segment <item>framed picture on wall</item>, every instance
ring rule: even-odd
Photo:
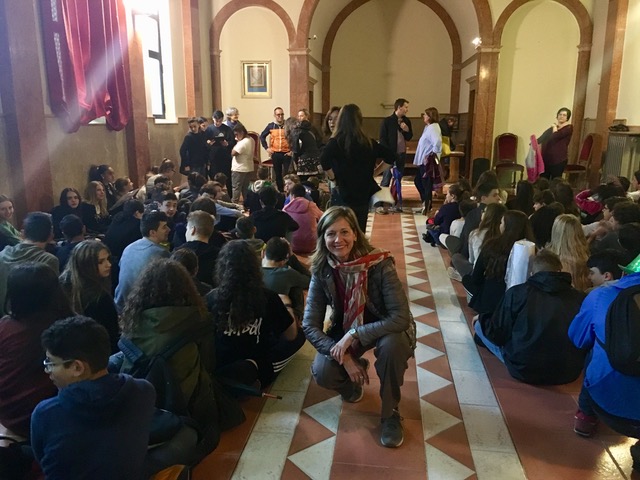
[[[271,61],[241,61],[242,67],[242,98],[271,98]]]

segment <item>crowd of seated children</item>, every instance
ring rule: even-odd
[[[235,239],[240,239],[246,241],[255,252],[260,259],[265,246],[265,241],[254,237],[257,230],[251,217],[243,216],[237,219],[236,226],[232,232]]]
[[[88,233],[93,234],[97,234],[101,233],[102,228],[99,224],[97,218],[96,210],[94,206],[82,200],[82,198],[78,190],[74,188],[68,187],[61,192],[58,206],[54,207],[51,212],[55,238],[64,238],[60,228],[60,223],[65,216],[70,215],[75,215],[80,218]]]
[[[262,208],[259,197],[259,193],[263,187],[273,185],[269,179],[269,169],[263,166],[258,168],[257,173],[257,180],[251,183],[246,197],[243,202],[244,209],[252,214]]]
[[[565,214],[570,214],[575,216],[579,219],[581,218],[580,211],[576,203],[573,190],[569,184],[562,178],[555,178],[550,181],[550,189],[554,196],[555,200],[563,205]]]
[[[104,188],[107,205],[108,210],[114,205],[117,200],[117,195],[115,187],[115,173],[112,167],[106,164],[102,164],[97,166],[93,165],[90,168],[88,174],[88,183],[96,181],[102,184]]]
[[[449,186],[444,203],[436,212],[433,218],[433,223],[427,223],[427,232],[423,236],[423,240],[435,248],[437,244],[442,245],[440,241],[440,235],[447,235],[450,233],[451,225],[453,222],[461,217],[460,202],[464,200],[469,196],[469,193],[461,184],[457,183]]]
[[[447,237],[452,236],[459,238],[461,236],[465,223],[466,216],[474,209],[478,206],[475,201],[468,199],[469,200],[464,200],[459,203],[459,211],[461,216],[457,219],[452,221],[449,234],[441,233],[439,237],[439,245],[446,249],[447,247]]]
[[[608,198],[615,197],[624,197],[626,193],[624,189],[618,184],[611,183],[599,184],[596,188],[585,190],[577,194],[575,198],[576,203],[580,210],[581,218],[581,222],[586,225],[596,222],[604,217],[602,213],[604,207],[604,203]]]
[[[298,183],[292,186],[289,194],[290,200],[283,209],[300,227],[291,233],[291,247],[294,253],[299,254],[308,254],[313,252],[316,247],[317,233],[317,224],[323,213],[313,201],[308,199],[305,187],[302,184]]]
[[[196,172],[194,172],[189,174],[187,178],[188,186],[185,188],[180,190],[180,199],[187,199],[192,202],[199,196],[201,188],[203,187],[206,182],[206,178],[202,175]]]
[[[611,229],[611,224],[610,220],[612,215],[612,211],[616,204],[623,202],[631,202],[631,199],[626,196],[616,196],[614,197],[610,197],[603,201],[603,206],[601,212],[603,217],[599,220],[588,224],[583,224],[583,231],[588,240],[591,244],[593,241],[602,239]]]
[[[202,187],[201,192],[202,194],[206,194],[216,203],[216,221],[215,223],[217,230],[227,232],[234,228],[235,222],[242,214],[243,206],[224,201],[222,198],[224,194],[222,184],[212,181],[213,182],[208,182]]]
[[[571,274],[562,271],[562,264],[558,256],[549,250],[542,250],[532,259],[531,276],[525,283],[514,286],[507,290],[491,318],[484,322],[476,322],[474,326],[476,335],[489,350],[505,364],[511,376],[526,383],[552,385],[573,382],[580,374],[584,365],[585,352],[575,347],[571,342],[567,334],[569,325],[577,313],[585,295],[571,286]]]
[[[499,227],[501,234],[484,244],[471,273],[462,277],[462,283],[472,297],[468,305],[479,314],[479,321],[483,323],[489,320],[506,290],[505,278],[509,256],[513,246],[516,242],[523,239],[530,240],[532,236],[528,218],[524,213],[512,210],[504,213]]]
[[[208,307],[213,317],[216,333],[216,372],[219,377],[233,380],[250,385],[266,387],[286,365],[305,342],[304,334],[281,300],[277,293],[265,288],[259,260],[254,251],[245,241],[235,240],[228,243],[221,249],[216,266],[216,287],[207,296]]]
[[[111,350],[112,354],[118,351],[117,343],[119,339],[119,333],[118,316],[111,291],[111,266],[110,251],[104,243],[96,240],[82,240],[72,251],[66,267],[60,276],[60,282],[68,297],[74,312],[92,318],[105,327],[109,335]]]

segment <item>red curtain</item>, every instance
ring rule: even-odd
[[[127,38],[125,10],[122,0],[41,0],[41,12],[47,79],[51,109],[61,119],[65,131],[74,132],[94,119],[104,116],[108,127],[114,130],[121,130],[126,126],[130,115],[130,95],[127,83],[128,42]]]

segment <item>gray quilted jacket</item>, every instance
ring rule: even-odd
[[[391,333],[406,332],[409,337],[411,345],[415,349],[415,323],[409,309],[407,297],[400,282],[395,269],[395,264],[392,258],[387,258],[370,269],[368,273],[368,295],[366,305],[378,320],[358,327],[357,332],[360,341],[363,346],[372,346],[377,339]],[[321,354],[330,355],[330,350],[337,342],[323,331],[324,320],[327,306],[332,306],[331,322],[332,328],[336,322],[342,323],[342,315],[336,315],[335,301],[337,297],[332,268],[327,264],[320,271],[313,274],[309,288],[303,322],[303,329],[306,337]],[[343,308],[338,309],[341,313]]]

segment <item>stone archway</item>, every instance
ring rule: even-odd
[[[439,17],[448,33],[452,44],[452,80],[450,102],[450,113],[457,113],[459,100],[461,71],[459,67],[462,60],[461,46],[460,37],[456,26],[453,20],[445,9],[435,0],[417,0],[421,3],[428,7]],[[330,27],[327,33],[323,47],[322,56],[323,73],[322,76],[322,109],[325,113],[330,107],[330,72],[331,54],[336,35],[344,21],[355,11],[362,6],[371,0],[352,0],[348,5],[343,8],[335,18]]]

